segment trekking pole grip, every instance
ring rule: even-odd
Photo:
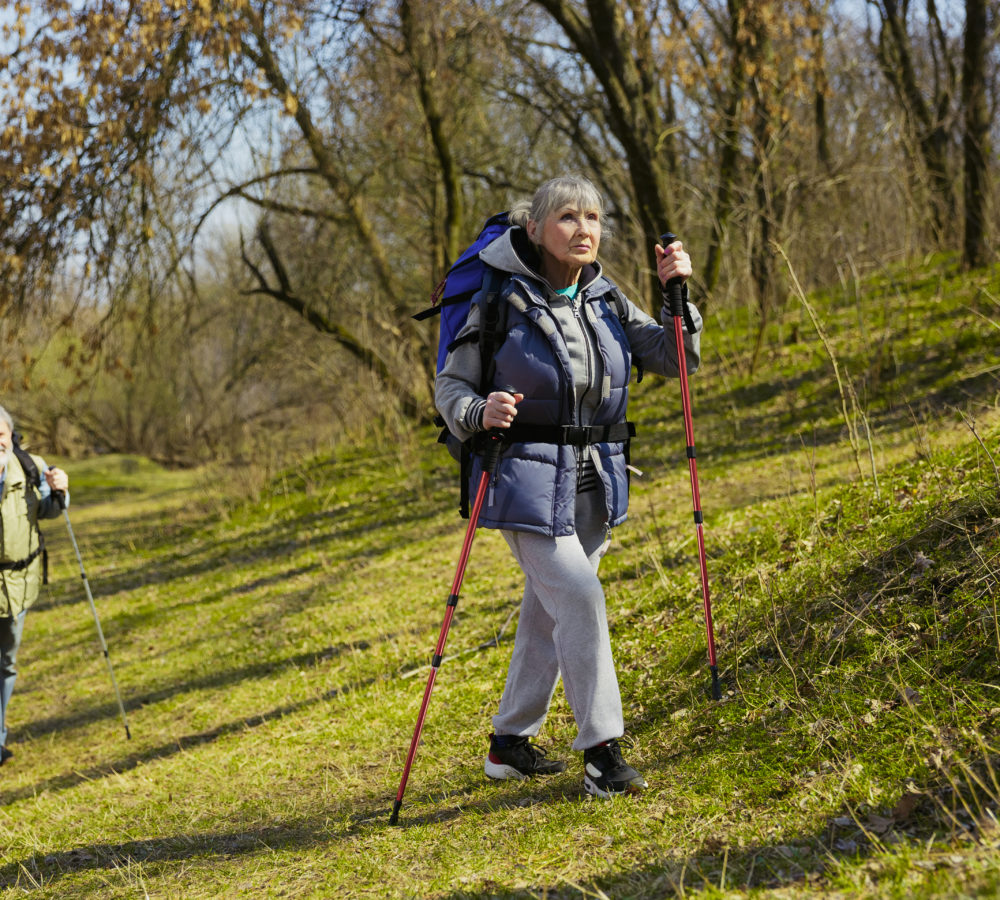
[[[673,317],[682,317],[684,313],[683,294],[683,279],[678,276],[668,280],[663,289],[663,296],[667,300],[670,312]],[[664,248],[678,239],[676,235],[668,231],[660,236],[661,244]]]
[[[503,436],[499,429],[492,429],[487,432],[487,439],[483,451],[483,456],[482,469],[484,473],[493,473],[499,460]]]
[[[65,510],[66,506],[65,497],[65,492],[60,490],[53,490],[52,493],[53,498],[60,510]],[[54,468],[52,465],[47,468],[50,470]]]

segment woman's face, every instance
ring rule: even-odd
[[[573,206],[567,205],[554,211],[541,223],[530,220],[527,226],[528,236],[552,258],[551,262],[577,270],[596,260],[601,236],[600,214],[598,210],[581,210]]]

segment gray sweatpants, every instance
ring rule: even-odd
[[[552,538],[536,534],[508,531],[502,532],[525,576],[525,586],[512,656],[502,697],[493,722],[495,734],[535,736],[543,724],[560,675],[578,730],[572,749],[583,750],[625,733],[621,700],[612,654],[603,589],[596,573],[610,542],[601,490],[576,495],[575,535]]]

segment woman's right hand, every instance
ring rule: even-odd
[[[525,397],[520,393],[510,393],[503,391],[496,391],[489,394],[486,399],[486,404],[483,416],[483,427],[487,430],[497,428],[508,429],[517,413],[516,405]]]

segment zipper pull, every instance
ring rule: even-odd
[[[492,507],[494,503],[495,489],[498,479],[498,467],[493,471],[489,484],[489,489],[487,497],[487,506]]]

